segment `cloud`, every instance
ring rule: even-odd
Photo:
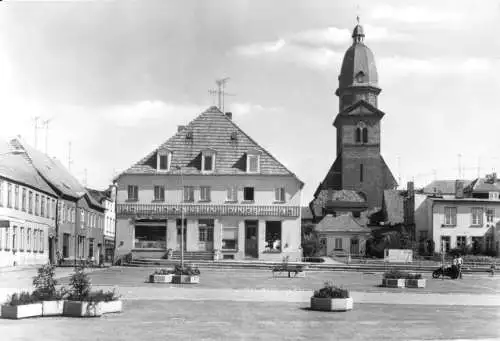
[[[448,8],[445,10],[439,10],[435,8],[432,9],[428,8],[412,6],[404,7],[396,7],[389,5],[381,5],[373,9],[370,16],[374,19],[381,20],[390,20],[394,21],[414,24],[417,23],[430,23],[455,24],[460,22],[464,17],[463,13],[455,12]]]
[[[274,42],[263,42],[246,45],[240,46],[235,48],[235,52],[240,55],[253,56],[270,53],[274,53],[278,51],[284,47],[286,43],[282,38]]]
[[[246,103],[235,102],[230,104],[230,108],[233,114],[238,115],[247,115],[252,113],[269,112],[276,112],[282,110],[282,108],[276,107],[265,107],[261,105],[258,104]]]

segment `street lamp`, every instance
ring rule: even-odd
[[[184,266],[184,206],[183,204],[184,200],[183,196],[184,194],[183,189],[184,191],[184,186],[183,175],[182,170],[180,166],[176,166],[176,169],[180,171],[181,181],[181,268],[185,267]]]

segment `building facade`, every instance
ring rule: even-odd
[[[203,254],[212,259],[253,259],[280,260],[288,256],[290,260],[301,259],[301,232],[300,203],[303,184],[298,178],[241,130],[232,120],[231,113],[224,114],[215,107],[211,107],[185,127],[179,127],[177,134],[117,178],[117,233],[118,252],[122,255],[132,251],[137,257],[162,257],[168,249],[179,252],[182,244],[187,254]]]
[[[56,207],[57,197],[55,193],[30,165],[23,154],[16,154],[8,144],[3,144],[0,150],[0,267],[22,265],[46,264],[54,255],[54,245],[50,237],[54,235],[55,229]]]
[[[111,185],[108,189],[104,191],[100,191],[92,189],[87,188],[87,190],[92,197],[98,202],[99,202],[104,209],[104,262],[109,263],[114,263],[115,243],[115,236],[116,214],[115,210],[116,196],[116,185]]]
[[[486,197],[478,198],[478,194],[483,197],[483,193],[475,193],[473,187],[463,188],[463,181],[456,181],[456,195],[441,196],[437,195],[426,196],[418,207],[416,217],[417,238],[422,249],[438,253],[447,252],[453,249],[467,249],[468,252],[497,255],[499,250],[498,230],[500,229],[500,187],[492,186],[491,190]]]

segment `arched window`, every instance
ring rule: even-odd
[[[357,127],[359,128],[356,128],[356,141],[357,143],[361,142],[361,128]]]
[[[363,128],[362,132],[363,138],[363,143],[367,143],[368,141],[368,130],[367,128]]]

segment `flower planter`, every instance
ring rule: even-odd
[[[115,313],[117,313],[122,312],[123,308],[123,304],[121,300],[116,300],[114,301],[102,302],[102,314]]]
[[[171,274],[166,275],[162,275],[154,274],[155,275],[150,275],[150,282],[153,283],[172,283],[172,279],[173,275]]]
[[[172,283],[177,284],[197,284],[201,281],[200,280],[199,276],[195,275],[192,276],[188,275],[173,275],[172,279]]]
[[[34,304],[29,304],[13,306],[7,305],[2,306],[1,310],[1,314],[2,318],[17,319],[42,316],[42,303],[32,303]]]
[[[382,285],[385,287],[398,288],[404,288],[405,286],[405,279],[383,279],[382,281]]]
[[[99,303],[94,302],[78,301],[64,301],[63,316],[78,317],[97,317],[102,315],[102,302],[97,302]]]
[[[306,275],[305,271],[298,271],[298,272],[294,274],[294,277],[301,278],[305,278],[306,276],[304,275]]]
[[[57,300],[53,301],[42,301],[42,316],[58,316],[63,314],[64,306],[64,301],[62,300]]]
[[[411,288],[425,288],[426,286],[426,279],[406,279],[406,284],[405,282],[406,287]]]
[[[328,311],[347,311],[353,309],[353,300],[351,297],[347,298],[319,298],[311,297],[311,310]]]

